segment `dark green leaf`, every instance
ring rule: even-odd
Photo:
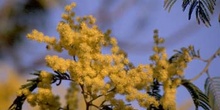
[[[192,13],[195,7],[197,6],[198,2],[197,0],[193,0],[193,2],[190,7],[188,15],[188,18],[190,21]]]
[[[200,105],[203,109],[207,110],[210,110],[209,100],[207,96],[196,86],[188,80],[182,80],[182,85],[187,89],[191,96],[195,105],[195,106],[197,110]]]
[[[207,17],[208,21],[210,21],[210,18],[208,13],[204,5],[200,0],[199,3],[198,7],[201,7],[201,9],[205,16]]]
[[[23,93],[21,96],[17,96],[15,100],[14,100],[12,104],[9,108],[9,110],[22,110],[22,106],[25,100],[26,100],[26,97]],[[36,78],[28,80],[28,83],[23,85],[22,85],[20,89],[27,89],[31,92],[35,89],[36,89],[39,82],[40,82],[39,78]],[[37,73],[32,73],[32,75],[36,75],[39,76],[40,71],[35,72]]]
[[[22,106],[27,97],[23,94],[24,95],[18,96],[17,97],[13,102],[11,106],[10,105],[9,110],[22,110]],[[37,89],[37,85],[38,83],[33,82],[31,85],[30,82],[27,88],[28,89],[30,89],[28,90],[32,92],[36,87]]]
[[[214,8],[215,2],[213,2],[209,0],[203,0],[201,1],[205,4],[206,8],[208,8],[211,14],[213,14],[214,10]]]
[[[203,23],[207,26],[211,26],[211,25],[207,16],[206,16],[204,12],[200,7],[199,12],[199,16]]]
[[[220,77],[214,77],[212,78],[207,78],[205,84],[205,91],[206,93],[209,97],[209,101],[211,106],[213,110],[218,110],[219,108],[217,107],[220,107],[220,91],[219,93],[220,89]]]
[[[183,0],[182,5],[182,6],[184,12],[186,8],[189,4],[190,2],[190,0]]]
[[[200,24],[199,12],[199,8],[197,8],[196,11],[196,15],[197,23]]]
[[[177,0],[165,0],[164,3],[164,8],[167,9],[168,7],[168,11],[169,13],[171,9],[174,4]]]
[[[188,16],[189,21],[190,20],[192,15],[192,11],[193,13],[194,9],[196,9],[195,11],[197,23],[198,23],[199,25],[201,20],[207,27],[211,26],[210,22],[210,18],[209,16],[210,12],[212,15],[214,12],[214,7],[216,4],[216,0],[182,0],[182,7],[183,11],[185,11],[187,7],[188,6],[190,5]],[[169,10],[167,11],[170,11],[172,7],[176,1],[177,0],[165,0],[164,4],[164,8],[167,9]],[[220,23],[220,19],[219,17],[219,21]]]

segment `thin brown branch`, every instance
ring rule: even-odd
[[[96,105],[91,103],[90,105],[96,107],[94,108],[100,109],[100,107]]]
[[[103,96],[104,95],[99,95],[88,102],[92,103],[94,100],[98,99],[98,98]]]
[[[197,75],[193,78],[189,80],[192,82],[196,80],[200,77],[205,73],[207,73],[209,77],[208,70],[211,63],[215,58],[216,56],[220,55],[220,47],[210,58],[206,60],[202,60],[202,61],[206,62],[206,65],[202,71]]]
[[[81,93],[82,93],[84,101],[86,105],[86,110],[89,110],[89,104],[87,100],[85,99],[87,99],[87,95],[84,89],[84,85],[83,84],[79,84],[82,91]]]
[[[91,103],[95,100],[103,96],[105,96],[109,94],[109,93],[114,91],[115,89],[115,87],[110,90],[106,92],[108,93],[106,95],[100,94],[102,95],[99,95],[88,102],[89,103]]]
[[[195,59],[200,60],[204,62],[208,62],[208,60],[206,59],[204,59],[199,56],[193,56],[192,59]]]
[[[101,104],[100,103],[100,107],[102,107],[106,101],[107,100],[103,100]]]

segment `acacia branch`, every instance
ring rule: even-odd
[[[84,85],[83,84],[79,84],[80,87],[82,91],[81,93],[82,93],[84,101],[86,105],[86,110],[89,110],[89,104],[87,100],[86,101],[87,97],[87,93],[85,92]]]
[[[206,60],[201,60],[207,63],[206,64],[206,65],[202,71],[197,75],[193,78],[189,80],[192,82],[196,80],[205,73],[207,73],[209,77],[208,70],[211,63],[216,57],[216,56],[220,55],[220,47],[210,58]]]

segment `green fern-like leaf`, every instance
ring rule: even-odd
[[[205,91],[207,95],[209,98],[210,106],[211,106],[213,110],[219,110],[220,106],[220,91],[219,93],[220,89],[220,77],[214,77],[212,78],[207,78],[205,84]]]
[[[26,80],[29,82],[26,84],[22,85],[20,89],[27,89],[31,92],[35,90],[36,89],[39,82],[41,82],[42,79],[40,77],[40,72],[42,71],[37,71],[34,73],[31,74],[37,76],[37,78],[32,78],[34,79]],[[17,96],[15,100],[14,100],[12,104],[9,108],[8,110],[22,110],[22,107],[25,100],[26,100],[27,96],[26,97],[23,93],[21,96]],[[56,83],[57,86],[61,84],[62,80],[66,80],[73,81],[69,78],[71,77],[66,73],[61,73],[58,71],[53,71],[57,74],[49,73],[53,75],[53,77],[51,83],[52,84],[58,81],[57,85]]]
[[[188,50],[189,54],[192,59],[195,58],[200,58],[200,51],[199,50],[195,51],[194,46],[190,45],[192,46],[190,46],[186,48],[185,47],[180,50],[174,50],[175,54],[174,55],[170,57],[168,61],[171,63],[173,63],[177,61],[183,54],[183,50],[186,49]]]
[[[199,106],[203,108],[205,110],[210,110],[209,99],[200,89],[191,82],[188,80],[182,80],[182,85],[187,89],[191,96],[193,100],[194,104],[196,108],[196,110],[198,110],[198,108]]]
[[[164,8],[169,10],[168,11],[169,13],[172,7],[175,3],[177,0],[165,0],[164,3]]]
[[[216,2],[215,4],[216,0],[202,0],[202,1],[207,8],[210,12],[212,15],[214,11],[214,7],[216,4]]]
[[[182,7],[183,11],[185,11],[188,5],[189,7],[188,18],[190,21],[193,12],[195,9],[196,19],[199,25],[201,20],[207,27],[211,26],[210,21],[210,14],[213,14],[214,10],[214,6],[216,5],[216,0],[182,0]],[[176,1],[177,0],[165,0],[164,3],[164,7],[166,10],[167,8],[169,12],[170,11],[172,7]]]
[[[210,0],[193,0],[193,1],[190,5],[188,16],[189,21],[190,20],[192,15],[192,13],[194,10],[194,9],[196,10],[195,15],[196,13],[196,18],[199,25],[200,23],[200,19],[207,27],[210,26],[211,26],[210,21],[209,12],[208,14],[207,8],[211,14],[212,14],[214,10],[214,6],[212,6],[216,4],[214,2],[213,5],[210,5],[209,2],[206,2]],[[184,11],[186,7],[183,7]]]
[[[22,110],[22,106],[27,97],[23,94],[24,95],[19,96],[18,95],[12,104],[9,108],[9,110]],[[29,90],[31,92],[35,89],[36,89],[39,82],[40,82],[39,78],[35,78],[27,81],[29,82],[29,83],[22,85],[20,89],[24,89],[25,88]],[[39,72],[40,74],[39,70],[38,72],[32,74],[35,75],[39,76],[40,75]]]
[[[199,2],[197,0],[193,0],[193,1],[190,7],[188,15],[188,18],[190,21],[192,13],[194,9],[197,5]]]
[[[183,11],[185,11],[186,7],[189,5],[191,0],[183,0],[182,5]]]
[[[204,4],[204,2],[203,4],[200,0],[199,3],[198,7],[197,5],[196,14],[196,18],[199,25],[201,19],[203,23],[207,26],[211,26],[210,21],[209,23],[210,19],[209,14]]]

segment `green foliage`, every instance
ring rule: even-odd
[[[14,100],[13,104],[9,107],[9,110],[22,110],[22,106],[27,97],[26,96],[25,94],[20,95],[22,96],[16,96],[18,97]],[[33,90],[37,88],[37,86],[40,81],[40,79],[39,78],[35,78],[35,79],[28,80],[29,83],[22,85],[20,89],[27,89],[32,92]],[[35,73],[32,74],[35,75],[39,76],[39,72]]]
[[[220,91],[219,93],[220,87],[220,77],[216,77],[210,78],[210,77],[206,79],[205,85],[205,89],[206,93],[209,98],[209,102],[211,107],[212,107],[213,110],[215,110],[219,109],[220,105]]]
[[[165,0],[164,3],[164,8],[169,10],[168,11],[169,13],[172,7],[175,3],[177,0]]]
[[[37,77],[38,78],[34,78],[26,81],[28,81],[28,83],[21,86],[20,90],[25,89],[26,89],[31,92],[32,92],[37,88],[39,83],[43,81],[42,80],[40,77],[40,72],[42,71],[38,71],[34,73],[30,73],[33,75],[36,75]],[[14,100],[13,104],[9,107],[9,110],[22,110],[22,106],[27,97],[26,94],[22,93],[23,94],[16,96],[18,97]],[[57,86],[61,84],[62,80],[71,80],[68,74],[66,73],[61,73],[57,71],[55,71],[56,74],[49,73],[52,75],[51,85],[52,84],[58,81],[57,85],[56,83]]]
[[[191,96],[193,100],[194,104],[196,108],[196,110],[198,110],[199,105],[200,106],[205,110],[210,110],[209,99],[202,91],[189,80],[185,79],[182,79],[182,81],[181,85],[182,85],[187,89]],[[171,63],[175,63],[179,58],[180,60],[181,56],[185,50],[189,50],[189,54],[193,60],[195,58],[200,58],[200,52],[198,49],[197,52],[194,48],[194,46],[190,46],[187,48],[182,48],[181,51],[177,50],[173,50],[177,53],[175,54],[174,55],[170,57],[169,62]]]
[[[196,20],[197,18],[197,22],[199,25],[201,20],[207,27],[211,26],[210,21],[210,14],[213,14],[214,10],[214,6],[216,5],[216,0],[183,0],[182,3],[182,7],[183,11],[185,11],[188,5],[189,7],[188,19],[190,20],[192,15],[192,13],[195,9]],[[167,9],[169,10],[167,11],[170,11],[172,7],[176,1],[177,0],[165,0],[164,4],[164,8]]]
[[[159,95],[160,89],[161,84],[157,81],[159,80],[154,79],[153,84],[151,86],[151,91],[146,92],[150,95],[154,97],[159,101],[161,99],[162,95],[160,93]],[[152,105],[148,108],[151,110],[164,110],[162,105],[158,105],[160,106],[157,108]]]
[[[195,58],[200,58],[200,51],[198,50],[196,51],[194,47],[194,46],[191,45],[187,48],[183,47],[183,48],[180,49],[182,50],[174,50],[174,52],[176,52],[174,55],[169,58],[169,62],[172,63],[176,62],[178,59],[181,59],[179,58],[183,55],[184,51],[188,50],[189,54],[192,59]]]
[[[205,110],[210,110],[209,99],[200,89],[191,82],[188,80],[182,80],[182,85],[187,89],[191,96],[195,105],[196,109],[197,110],[198,110],[199,105],[200,106]]]

